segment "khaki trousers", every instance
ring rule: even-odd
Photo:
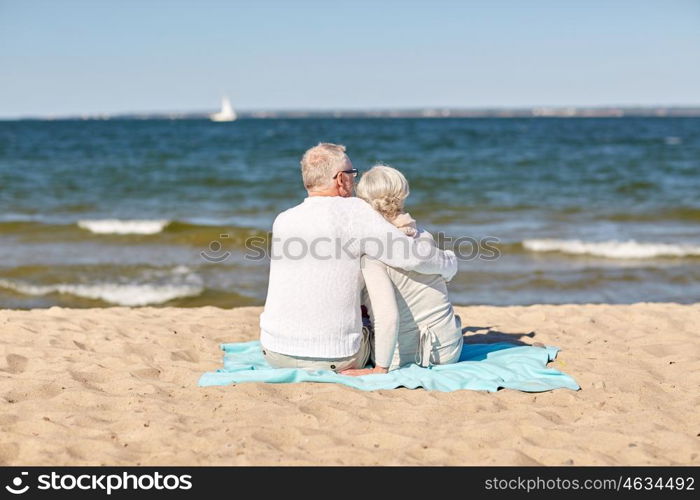
[[[360,347],[357,353],[351,356],[336,359],[293,356],[275,352],[263,348],[262,352],[268,364],[274,368],[296,368],[308,370],[330,370],[338,372],[347,369],[364,368],[373,354],[372,351],[373,344],[372,339],[373,332],[369,327],[363,326],[363,336]]]

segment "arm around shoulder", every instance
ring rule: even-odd
[[[415,271],[425,274],[440,274],[449,282],[457,272],[457,259],[453,252],[440,250],[432,238],[415,238],[407,236],[386,220],[361,199],[354,205],[355,209],[352,220],[352,234],[360,240],[362,253],[372,257],[390,266],[410,271]]]

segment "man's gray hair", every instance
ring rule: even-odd
[[[320,143],[306,151],[301,160],[301,167],[303,182],[306,189],[309,190],[325,188],[331,185],[332,178],[336,173],[344,168],[348,159],[345,146],[329,143]]]

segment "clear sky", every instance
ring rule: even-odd
[[[217,108],[222,93],[228,93],[237,109],[349,109],[563,105],[700,105],[700,0],[618,0],[364,1],[205,1],[152,0],[70,1],[0,0],[0,117],[153,111],[197,111]]]

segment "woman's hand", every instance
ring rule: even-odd
[[[338,373],[340,374],[350,376],[359,376],[375,374],[385,374],[388,372],[387,368],[380,367],[376,367],[371,369],[366,368],[362,369],[346,369]]]

